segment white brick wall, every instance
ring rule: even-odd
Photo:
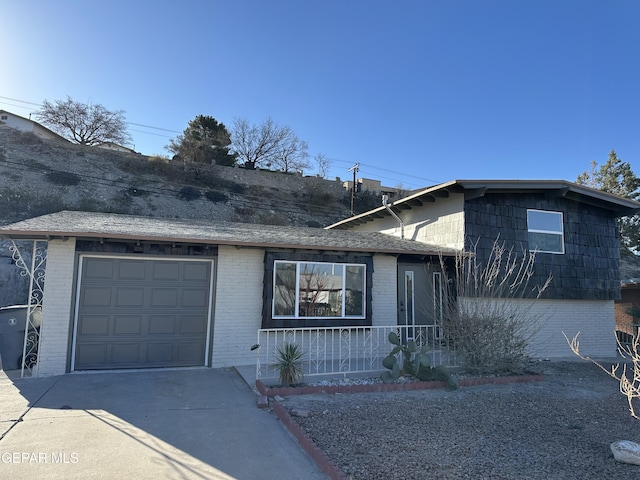
[[[579,339],[582,353],[593,358],[611,358],[616,356],[614,301],[558,300],[509,300],[515,304],[514,311],[516,316],[526,315],[532,325],[537,324],[536,331],[528,352],[532,358],[578,360],[577,356],[573,355],[564,336],[563,332],[571,339],[580,331]]]
[[[75,237],[67,240],[50,240],[48,246],[43,304],[43,315],[39,353],[37,376],[63,375],[67,369],[67,362],[70,345],[70,334],[72,322],[73,282],[75,274],[74,268],[75,250]]]
[[[537,336],[533,347],[535,356],[545,358],[565,358],[574,360],[578,358],[571,351],[562,333],[563,331],[570,339],[580,331],[579,339],[582,353],[595,358],[612,358],[616,356],[615,318],[614,301],[560,300],[538,300],[535,304],[533,313],[537,313],[547,319],[546,323]]]
[[[260,250],[242,249],[220,246],[217,269],[212,366],[215,367],[249,365],[255,364],[255,352],[250,352],[250,347],[257,342],[257,334],[262,322],[262,304],[264,265],[264,252]],[[396,279],[397,275],[396,260],[393,256],[378,255],[374,256],[372,325],[382,325],[395,324],[397,320],[397,308],[396,304],[397,290]]]
[[[395,257],[383,255],[374,255],[374,265],[372,295],[372,326],[382,326],[397,324],[397,263]]]
[[[213,323],[212,367],[255,365],[255,353],[249,349],[257,340],[257,331],[261,326],[264,265],[264,251],[260,249],[239,249],[229,246],[219,246],[215,298],[215,311]],[[561,332],[572,338],[579,331],[582,352],[595,358],[616,357],[614,301],[518,300],[526,305],[533,317],[542,319],[545,324],[535,337],[530,354],[536,358],[577,359],[571,352]],[[75,238],[64,241],[56,240],[49,241],[39,357],[38,376],[60,375],[67,371],[72,323],[73,283],[75,276]],[[377,254],[374,258],[372,325],[394,325],[397,320],[397,275],[396,258]]]
[[[219,246],[218,253],[215,304],[212,367],[220,367],[256,364],[255,352],[250,352],[250,347],[257,342],[257,333],[261,326],[264,266],[264,251],[259,249],[240,249],[230,246]]]

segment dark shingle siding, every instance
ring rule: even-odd
[[[563,198],[547,199],[543,194],[489,194],[465,202],[465,229],[468,249],[477,241],[477,255],[484,260],[488,259],[493,243],[497,238],[507,246],[513,246],[518,253],[528,248],[527,208],[563,212],[565,255],[539,253],[536,258],[535,275],[532,279],[532,285],[542,284],[550,273],[554,276],[550,288],[544,293],[544,298],[610,300],[618,299],[620,294],[619,273],[619,241],[616,221],[610,211]]]

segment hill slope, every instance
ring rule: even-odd
[[[340,182],[283,173],[231,167],[202,165],[184,168],[156,158],[40,139],[32,135],[5,128],[0,130],[0,225],[64,209],[121,213],[158,217],[213,219],[244,222],[291,225],[324,226],[349,215],[347,194]]]
[[[160,159],[43,139],[7,128],[0,128],[0,225],[62,210],[98,211],[157,217],[320,227],[330,224],[349,215],[349,198],[340,181],[329,181],[313,177],[232,167],[206,165],[186,168]],[[20,276],[11,259],[10,242],[0,242],[0,306],[27,302],[27,280]],[[362,204],[363,210],[371,206]]]

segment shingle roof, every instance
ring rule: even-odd
[[[408,196],[395,201],[389,206],[395,213],[416,207],[448,197],[450,193],[464,193],[466,198],[472,198],[482,196],[487,193],[540,193],[553,197],[561,197],[599,207],[611,211],[615,217],[619,217],[637,214],[640,210],[640,203],[636,201],[574,183],[563,180],[455,180],[419,190]],[[372,210],[342,220],[327,227],[329,229],[347,229],[366,222],[392,215],[383,207],[379,207]]]
[[[13,239],[35,239],[65,237],[190,243],[263,247],[296,248],[395,254],[438,255],[454,255],[454,250],[403,239],[376,232],[354,232],[304,227],[280,226],[240,223],[166,219],[114,214],[64,211],[42,216],[0,227],[0,236]]]

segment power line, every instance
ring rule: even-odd
[[[1,98],[17,102],[24,103],[40,107],[41,105],[42,104],[26,101],[9,97],[1,96],[0,97]]]
[[[147,134],[161,137],[166,138],[172,138],[172,137],[168,135],[158,134],[160,133],[147,132],[135,129],[130,129],[130,131],[134,132],[143,133]]]
[[[27,107],[10,103],[8,102],[4,102],[0,101],[0,104],[6,105],[10,105],[15,107],[20,108],[32,110],[34,109]]]
[[[130,122],[126,122],[131,125],[143,127],[148,128],[165,131],[167,132],[180,134],[181,132],[163,128],[159,127],[157,127],[141,124]]]
[[[137,126],[147,128],[164,131],[166,132],[180,134],[181,132],[169,129],[131,122],[124,121],[129,125]],[[0,96],[1,99],[4,99],[27,104],[39,107],[42,107],[42,104],[23,100],[15,99],[10,97]],[[5,102],[0,102],[3,104],[7,104],[21,108],[29,108],[23,106],[12,104]],[[141,133],[146,133],[150,134],[157,135],[150,132],[146,132],[138,130],[134,130]]]
[[[440,181],[432,179],[417,176],[413,174],[407,174],[401,173],[397,171],[371,165],[371,164],[359,162],[360,167],[367,167],[365,169],[385,172],[402,177],[409,177],[412,179],[423,180],[431,184],[435,184],[440,183]],[[347,165],[353,165],[354,161],[349,161],[333,158],[328,158],[329,160],[341,163]],[[398,178],[385,177],[377,175],[378,178],[386,178],[392,180],[398,181]]]
[[[415,183],[415,180],[423,180],[427,185],[440,183],[440,181],[432,179],[417,176],[413,174],[405,174],[400,172],[371,165],[366,163],[357,162],[367,170],[385,172],[394,175],[394,177],[390,177],[374,173],[374,177],[398,183],[405,183],[415,186],[417,189],[426,185]],[[126,124],[176,134],[180,134],[181,132],[166,128],[126,121]],[[42,104],[29,101],[4,96],[0,96],[0,99],[3,99],[38,107]],[[171,138],[171,136],[157,133],[134,129],[131,129],[131,131],[143,134],[156,136],[164,138]],[[355,162],[351,160],[343,160],[335,158],[327,157],[328,160],[346,165],[353,165]],[[1,104],[6,104],[20,108],[29,109],[29,107],[18,105],[0,101]],[[403,180],[400,178],[408,178],[414,181]]]

